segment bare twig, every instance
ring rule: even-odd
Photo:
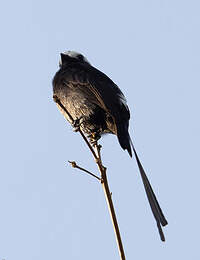
[[[106,199],[108,206],[115,234],[118,247],[121,260],[125,260],[125,255],[122,242],[115,212],[111,196],[111,193],[109,189],[106,172],[106,167],[103,166],[101,156],[100,149],[101,151],[101,146],[96,143],[94,146],[95,150],[94,149],[85,136],[79,126],[77,130],[81,135],[92,153],[101,175],[101,178],[100,178],[92,173],[83,168],[78,166],[75,162],[70,162],[72,166],[72,167],[77,168],[87,173],[100,180],[103,188]],[[74,123],[74,120],[70,114],[67,110],[63,105],[57,96],[53,96],[54,101],[64,110],[70,119],[72,124]]]
[[[74,122],[74,120],[72,116],[71,115],[63,105],[60,100],[55,94],[53,97],[53,100],[65,111],[69,118],[71,122],[72,125]],[[92,153],[95,158],[96,160],[97,158],[97,157],[94,150],[83,133],[80,128],[80,126],[77,130],[81,135],[88,146]]]
[[[85,169],[77,165],[75,161],[68,161],[74,169],[75,168],[76,168],[85,172],[94,177],[100,181],[101,181],[101,178],[100,178],[96,175]]]
[[[99,161],[98,162],[98,167],[101,174],[101,176],[102,182],[101,182],[104,192],[108,206],[111,218],[112,221],[118,247],[121,259],[124,260],[125,260],[125,255],[122,242],[118,224],[115,212],[114,207],[112,200],[111,193],[109,189],[108,181],[107,180],[106,169],[103,165],[101,160],[101,156],[100,152],[101,146],[97,144],[95,147],[96,147],[97,152]]]

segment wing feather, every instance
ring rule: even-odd
[[[92,93],[96,97],[97,105],[98,105],[112,116],[117,121],[128,121],[130,117],[130,113],[127,105],[126,100],[123,94],[116,84],[106,75],[92,66],[86,64],[86,65],[80,67],[80,63],[79,66],[73,66],[73,68],[68,68],[64,76],[64,81],[73,85],[73,86],[77,86],[87,93]]]

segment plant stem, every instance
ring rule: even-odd
[[[101,146],[96,143],[94,146],[96,150],[96,152],[85,136],[80,128],[79,127],[77,131],[81,134],[81,135],[91,152],[94,158],[100,172],[101,176],[101,178],[100,178],[81,167],[77,166],[75,162],[71,162],[72,166],[73,167],[77,168],[86,172],[100,180],[101,182],[104,193],[107,203],[112,222],[115,234],[119,252],[121,260],[125,260],[125,255],[121,238],[118,224],[111,195],[107,179],[106,170],[102,163],[100,149],[101,151]],[[67,110],[63,105],[57,96],[52,97],[56,103],[66,112],[72,123],[75,121]]]

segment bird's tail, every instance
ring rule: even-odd
[[[132,157],[132,153],[131,144],[132,143],[128,132],[128,123],[123,122],[125,123],[121,124],[123,123],[119,123],[115,124],[117,125],[117,134],[118,140],[121,146],[124,150],[127,150],[130,156],[131,157]]]
[[[132,158],[132,148],[133,150],[142,179],[146,193],[152,212],[156,221],[160,236],[161,240],[165,242],[165,239],[164,234],[162,230],[161,225],[164,226],[168,224],[161,209],[159,204],[148,179],[141,163],[138,156],[128,132],[128,124],[117,124],[117,133],[118,139],[120,144],[123,149],[128,151],[129,154]]]
[[[164,215],[162,211],[155,195],[152,188],[150,183],[148,179],[141,163],[135,149],[130,137],[129,136],[130,143],[132,147],[133,151],[135,155],[138,166],[142,179],[146,193],[151,209],[157,224],[157,225],[161,240],[164,241],[165,241],[165,239],[164,234],[162,230],[161,225],[164,226],[168,224],[167,220],[166,220]]]

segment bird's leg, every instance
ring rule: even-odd
[[[96,146],[97,145],[97,141],[101,138],[101,136],[98,131],[96,131],[92,132],[90,135],[86,136],[88,137],[90,142],[92,145],[92,146]]]
[[[80,127],[83,122],[83,117],[78,118],[80,119],[75,119],[72,124],[73,130],[75,132],[77,132],[78,131]]]

